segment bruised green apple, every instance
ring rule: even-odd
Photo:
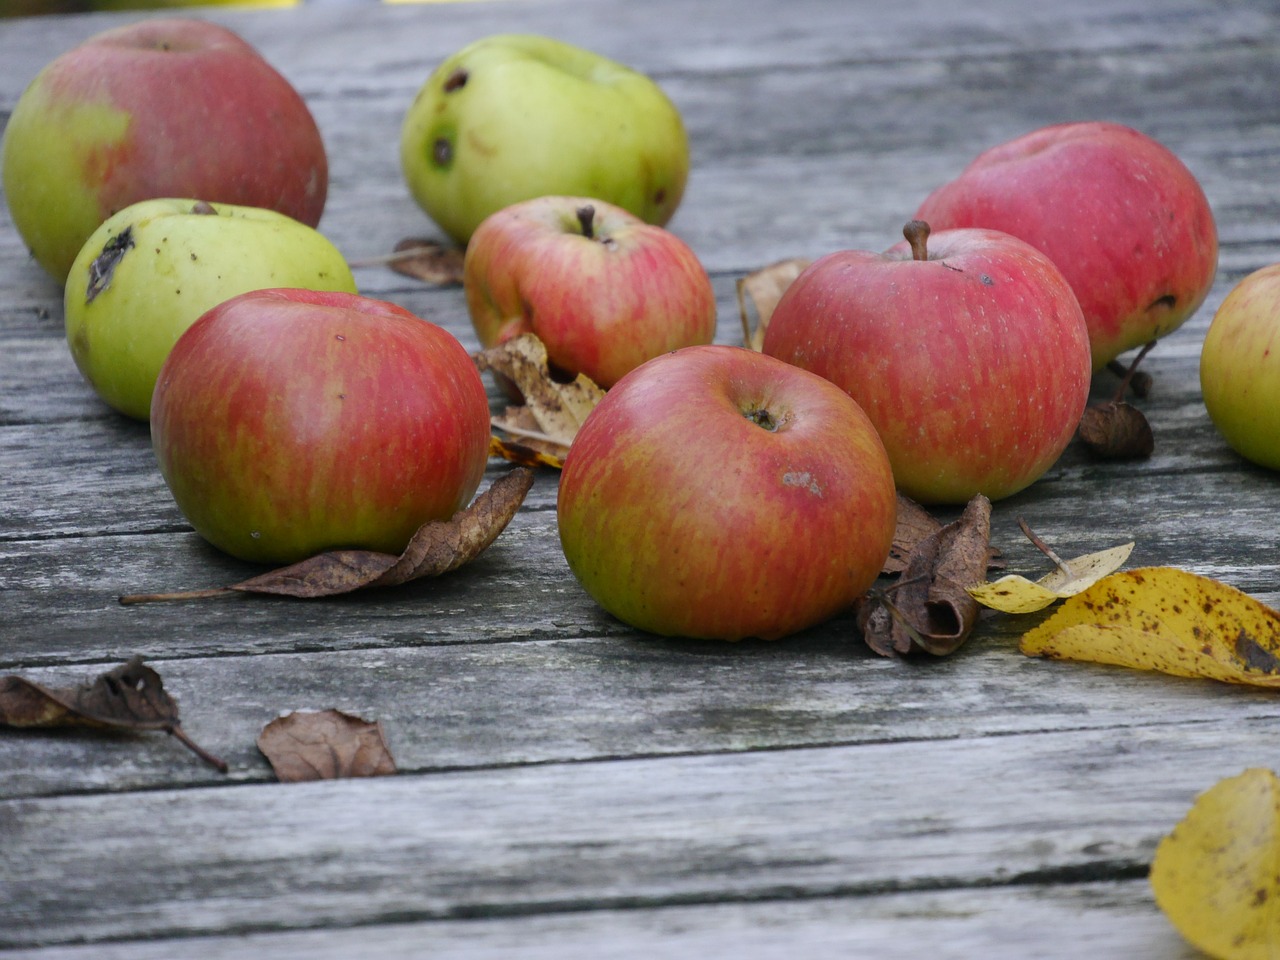
[[[463,246],[484,218],[513,203],[545,195],[588,196],[620,206],[649,223],[664,225],[681,201],[689,169],[689,146],[679,111],[651,78],[590,51],[541,36],[509,34],[482,38],[449,57],[430,76],[407,111],[402,128],[401,157],[404,174],[413,197],[450,237]]]
[[[177,338],[208,309],[240,293],[268,287],[295,287],[315,290],[356,292],[355,282],[343,256],[330,241],[314,229],[273,210],[163,197],[134,204],[107,220],[91,235],[69,270],[64,297],[66,336],[75,363],[104,402],[135,419],[147,420],[157,374]]]
[[[299,93],[250,44],[228,29],[206,21],[163,16],[110,29],[61,54],[42,69],[19,98],[5,129],[3,148],[3,188],[15,227],[39,264],[60,283],[90,234],[108,217],[139,200],[160,197],[198,197],[208,201],[272,208],[315,227],[324,209],[328,180],[326,152],[317,125]]]

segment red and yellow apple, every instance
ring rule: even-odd
[[[772,314],[763,341],[763,352],[826,377],[847,392],[865,411],[884,442],[900,492],[924,503],[963,503],[979,492],[996,501],[1027,487],[1049,469],[1071,440],[1087,401],[1091,376],[1088,334],[1080,308],[1063,275],[1045,255],[1013,236],[993,230],[959,229],[929,234],[928,225],[913,220],[905,229],[911,239],[884,252],[840,251],[815,260],[786,290]]]
[[[1199,308],[1211,287],[1217,269],[1217,230],[1212,212],[1198,180],[1172,151],[1147,135],[1124,125],[1104,122],[1076,122],[1044,127],[981,153],[957,178],[933,191],[915,214],[937,230],[964,227],[990,228],[1013,234],[1041,250],[1057,265],[1074,290],[1089,327],[1093,368],[1098,370],[1125,351],[1169,335]]]
[[[503,34],[478,39],[444,60],[431,74],[407,110],[402,126],[400,163],[413,198],[457,244],[465,246],[472,232],[487,216],[514,203],[544,195],[588,195],[622,207],[649,223],[664,225],[682,200],[689,169],[689,145],[679,111],[658,85],[647,76],[589,50],[537,35]]]
[[[1204,403],[1214,425],[1232,448],[1251,461],[1274,470],[1280,470],[1280,263],[1257,270],[1240,280],[1221,303],[1210,324],[1202,347],[1199,372]]]
[[[681,347],[712,342],[716,326],[716,299],[709,277],[696,255],[678,236],[609,203],[582,197],[546,196],[508,206],[486,218],[473,235],[464,260],[464,285],[469,312],[480,342],[487,348],[523,333],[535,333],[546,346],[550,363],[568,374],[583,373],[605,389],[646,360]]]
[[[140,200],[161,197],[192,197],[206,201],[274,209],[310,226],[317,226],[327,197],[328,165],[319,129],[301,96],[253,47],[228,29],[206,21],[181,18],[156,18],[110,29],[59,56],[41,70],[19,98],[4,132],[3,185],[13,222],[38,263],[60,283],[91,233],[111,215]]]
[[[151,408],[152,441],[160,469],[180,509],[201,536],[229,554],[251,561],[289,563],[331,548],[361,548],[398,554],[423,522],[447,519],[469,502],[483,477],[489,450],[489,407],[483,384],[470,356],[452,334],[391,303],[340,292],[277,289],[248,292],[210,309],[180,337],[161,370]]]
[[[230,297],[255,289],[285,286],[356,293],[355,281],[343,256],[330,241],[314,229],[273,210],[162,197],[133,204],[108,219],[96,229],[72,265],[64,290],[65,331],[72,358],[85,378],[105,402],[126,415],[145,421],[149,416],[152,393],[161,366],[179,336],[207,310]]]
[[[586,419],[571,446],[560,481],[557,508],[560,540],[570,568],[587,592],[608,612],[636,628],[659,634],[711,639],[778,638],[824,621],[847,607],[874,582],[890,550],[896,523],[896,497],[888,459],[871,423],[843,390],[802,369],[740,347],[710,345],[685,348],[650,360],[620,380]]]

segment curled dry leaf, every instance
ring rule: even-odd
[[[1022,637],[1019,648],[1025,655],[1099,663],[1280,689],[1280,613],[1231,586],[1172,567],[1152,567],[1112,574],[1064,603],[1058,612]]]
[[[901,574],[905,569],[912,550],[923,540],[941,530],[944,524],[927,511],[923,506],[899,493],[897,497],[897,520],[891,550],[880,572],[885,575]],[[1005,565],[998,550],[989,547],[987,569],[1002,569]]]
[[[1055,569],[1034,582],[1018,575],[1011,575],[969,589],[970,595],[986,606],[1008,613],[1030,613],[1046,608],[1058,600],[1076,595],[1106,576],[1118,570],[1128,558],[1135,544],[1131,542],[1101,551],[1081,556],[1069,561],[1063,560],[1020,519],[1019,524],[1029,539],[1055,563]]]
[[[439,576],[463,566],[485,551],[513,519],[533,483],[533,471],[518,466],[498,480],[450,520],[429,522],[420,527],[400,556],[365,550],[333,550],[223,588],[172,593],[127,595],[120,598],[122,604],[206,598],[241,593],[269,594],[312,599],[348,593],[361,589],[399,585],[412,580]]]
[[[812,261],[802,258],[793,258],[776,262],[739,279],[736,284],[737,298],[743,330],[744,346],[759,352],[762,348],[765,332],[773,311],[786,289]],[[748,300],[754,309],[756,320],[752,325],[748,306]]]
[[[920,650],[940,657],[952,653],[966,641],[978,619],[979,605],[965,589],[984,579],[989,557],[991,503],[980,494],[970,501],[961,517],[920,540],[912,549],[898,584],[890,590],[871,592],[858,603],[857,623],[867,645],[883,656],[904,655]]]
[[[426,238],[410,237],[397,242],[393,253],[386,256],[351,262],[352,267],[371,266],[384,262],[397,272],[439,286],[462,285],[465,250]]]
[[[531,448],[561,462],[582,423],[603,397],[605,391],[581,373],[568,382],[559,381],[551,371],[545,346],[535,334],[525,333],[475,355],[475,362],[481,371],[489,370],[507,379],[524,399],[524,406],[510,407],[492,420],[494,427],[514,438],[517,445]],[[505,447],[498,451],[505,456]]]
[[[45,728],[79,726],[122,731],[163,731],[175,737],[204,761],[224,773],[228,770],[226,762],[195,745],[181,728],[177,703],[164,689],[160,675],[137,656],[126,663],[86,683],[67,688],[53,688],[13,675],[0,678],[0,722],[8,726]]]
[[[1269,769],[1255,768],[1221,781],[1199,796],[1185,817],[1158,845],[1148,877],[1157,903],[1175,928],[1195,947],[1218,960],[1273,960],[1280,955],[1280,878],[1276,866],[1280,859],[1280,779]]]
[[[1141,411],[1124,401],[1112,401],[1086,408],[1078,426],[1078,436],[1094,455],[1103,459],[1144,459],[1150,457],[1154,449],[1154,437],[1148,421]]]
[[[330,709],[323,711],[296,711],[277,718],[266,725],[257,739],[258,748],[267,758],[281,783],[315,780],[390,775],[396,772],[394,760],[386,744],[381,722],[371,722],[344,712]]]

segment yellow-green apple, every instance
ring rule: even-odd
[[[486,217],[472,237],[464,259],[464,288],[470,316],[481,344],[487,348],[523,333],[534,332],[545,345],[552,365],[569,374],[584,373],[602,387],[609,388],[627,372],[654,356],[685,346],[710,343],[716,328],[716,299],[709,277],[694,252],[676,235],[609,203],[581,197],[545,196],[514,204]]]
[[[341,292],[276,289],[247,292],[212,308],[183,334],[163,366],[151,408],[152,441],[160,470],[178,506],[201,536],[229,554],[251,561],[289,563],[331,548],[360,548],[399,553],[423,522],[447,519],[469,502],[481,480],[488,459],[489,409],[485,390],[470,356],[452,334],[392,303]]]
[[[355,282],[344,257],[330,241],[314,229],[273,210],[173,198],[162,198],[137,202],[114,215],[96,229],[71,266],[64,292],[65,329],[70,351],[82,374],[104,401],[127,416],[148,419],[152,392],[161,366],[176,340],[202,313],[222,301],[249,290],[281,286],[355,292]]]
[[[649,361],[622,378],[586,418],[570,449],[560,481],[557,508],[560,540],[570,568],[589,594],[608,612],[636,628],[659,634],[712,639],[777,638],[822,622],[848,606],[874,582],[890,550],[896,523],[896,493],[886,452],[869,420],[845,393],[820,377],[745,348],[723,345],[688,346]]]
[[[232,31],[207,21],[182,18],[156,18],[110,29],[63,53],[41,70],[20,97],[6,126],[3,147],[3,185],[13,222],[39,264],[61,283],[88,236],[107,218],[135,202],[156,197],[194,197],[207,201],[275,209],[313,227],[319,223],[327,192],[328,167],[320,132],[300,94],[251,46]]]
[[[413,197],[450,237],[462,246],[485,217],[515,202],[550,194],[591,196],[621,206],[648,222],[663,225],[670,219],[682,197],[689,170],[689,145],[679,111],[658,85],[647,76],[589,50],[541,36],[508,33],[479,39],[445,59],[427,80],[406,112],[402,127],[401,150],[402,169]]]
[[[1072,122],[1045,127],[983,152],[952,181],[937,188],[921,205],[915,215],[937,229],[979,227],[1005,231],[1025,240],[1049,256],[1068,279],[1080,303],[1089,328],[1093,369],[1098,370],[1127,350],[1164,337],[1190,317],[1203,302],[1215,277],[1218,247],[1215,220],[1200,183],[1178,157],[1164,145],[1131,127],[1109,122]]]
[[[1213,423],[1232,448],[1251,461],[1274,470],[1280,470],[1280,263],[1259,269],[1242,279],[1224,298],[1211,322],[1201,350],[1200,377],[1203,399]]]
[[[1048,258],[1023,241],[999,231],[974,229],[941,230],[930,238],[927,224],[914,220],[903,230],[909,239],[882,253],[843,250],[817,259],[787,288],[772,314],[763,342],[764,352],[831,379],[857,401],[880,432],[901,493],[925,503],[964,503],[979,492],[993,500],[1009,496],[1032,483],[1051,467],[1072,438],[1087,401],[1091,376],[1088,333],[1079,305],[1063,275]]]

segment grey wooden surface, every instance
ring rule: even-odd
[[[515,523],[475,565],[432,584],[315,603],[249,598],[125,609],[119,593],[219,585],[254,571],[203,546],[175,509],[155,469],[145,427],[111,415],[78,376],[62,338],[61,292],[29,259],[6,214],[0,219],[0,670],[54,683],[86,678],[139,652],[164,675],[192,736],[231,761],[228,776],[211,771],[167,737],[0,732],[0,955],[44,958],[383,957],[1071,957],[1194,958],[1154,905],[1144,876],[1154,848],[1203,789],[1248,767],[1280,764],[1275,694],[1110,669],[1027,660],[1015,648],[1026,622],[991,616],[958,654],[944,661],[888,662],[863,648],[847,615],[789,641],[724,645],[641,637],[597,610],[570,577],[555,538],[555,474],[542,474]],[[546,33],[596,49],[655,75],[685,114],[695,162],[685,202],[671,225],[703,257],[720,294],[720,342],[736,341],[735,279],[779,257],[889,246],[921,198],[983,148],[1050,121],[1099,118],[1132,123],[1174,148],[1203,182],[1222,232],[1219,279],[1204,309],[1149,357],[1156,453],[1147,463],[1098,464],[1074,446],[1038,485],[995,508],[992,538],[1019,572],[1045,568],[1015,527],[1019,515],[1067,552],[1137,540],[1131,565],[1178,564],[1277,603],[1277,477],[1241,462],[1214,433],[1199,398],[1198,349],[1215,306],[1243,274],[1280,258],[1280,10],[1271,0],[1097,0],[880,3],[824,0],[495,0],[473,4],[306,6],[278,11],[208,11],[255,44],[307,97],[328,143],[333,181],[322,228],[352,260],[387,252],[401,236],[435,234],[399,179],[397,134],[404,109],[435,63],[470,39],[503,29]],[[401,773],[382,779],[280,786],[254,745],[258,730],[282,710],[340,707],[383,722]],[[129,14],[0,22],[0,120],[44,61]],[[402,303],[476,346],[459,290],[434,290],[380,267],[356,271],[362,291]]]

